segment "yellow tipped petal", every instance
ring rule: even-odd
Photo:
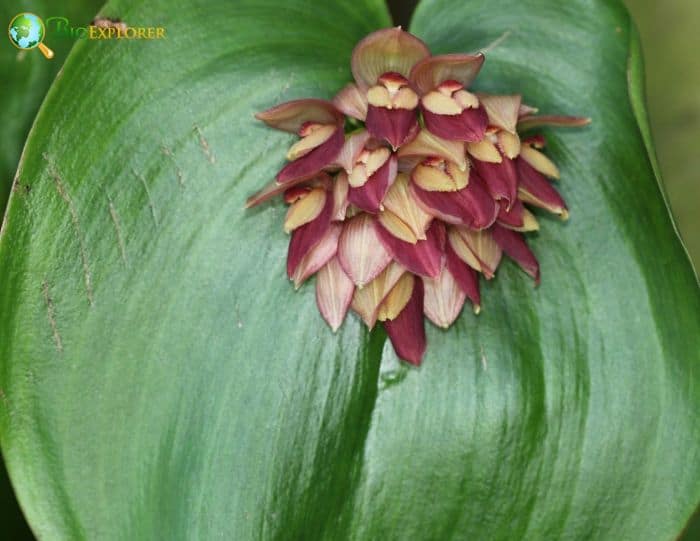
[[[447,115],[459,115],[464,109],[451,97],[449,97],[438,91],[431,91],[423,97],[421,101],[423,106],[429,111],[436,114]]]
[[[315,188],[306,195],[295,202],[288,209],[284,224],[284,230],[288,233],[301,226],[314,220],[321,212],[325,204],[326,198],[326,190],[321,188]]]
[[[466,227],[460,226],[452,226],[448,234],[448,238],[451,245],[458,257],[477,271],[482,272],[487,279],[492,278],[501,259],[502,255],[502,250],[488,230],[472,230]]]
[[[288,150],[286,158],[290,161],[293,161],[307,154],[328,140],[338,128],[334,125],[316,125],[310,129],[309,133],[297,142]]]
[[[502,157],[496,146],[486,137],[480,141],[472,143],[467,143],[467,152],[475,158],[483,162],[496,163],[502,163]]]
[[[384,208],[399,217],[412,231],[416,239],[424,241],[426,237],[425,233],[432,219],[431,215],[423,211],[411,194],[409,177],[404,173],[399,173],[394,183],[385,197],[383,201]]]
[[[391,151],[385,147],[381,147],[369,152],[366,161],[366,172],[368,177],[373,175],[378,169],[384,165],[391,155]]]
[[[428,191],[457,191],[467,186],[469,177],[469,170],[463,171],[454,163],[442,161],[443,165],[439,166],[429,165],[424,162],[418,165],[414,170],[412,176],[413,181],[420,187]]]
[[[539,231],[539,224],[535,216],[528,210],[524,208],[523,219],[523,225],[520,230],[523,232],[535,231]]]
[[[351,306],[354,311],[358,313],[368,327],[372,328],[376,322],[378,310],[380,305],[394,286],[404,273],[405,269],[397,263],[393,262],[386,267],[386,269],[373,280],[360,289],[356,289],[352,301]]]
[[[368,180],[368,176],[367,172],[366,165],[362,163],[357,163],[353,168],[350,173],[348,179],[350,186],[355,187],[360,187],[364,185]]]
[[[546,155],[529,145],[524,145],[521,149],[521,155],[533,168],[546,176],[555,179],[560,179],[560,173],[557,167]]]
[[[502,130],[497,133],[499,147],[508,158],[513,159],[519,155],[521,151],[521,144],[520,139],[517,133],[512,133]]]
[[[377,319],[381,321],[393,320],[398,316],[405,307],[410,299],[413,292],[414,284],[414,275],[408,272],[403,274],[396,284],[391,290],[379,307]]]
[[[415,244],[418,239],[413,231],[404,221],[391,211],[385,210],[378,215],[379,222],[394,236],[408,243]]]

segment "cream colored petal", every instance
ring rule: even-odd
[[[378,218],[379,221],[386,230],[396,237],[408,243],[415,244],[418,239],[413,231],[402,219],[392,212],[387,210],[385,210],[379,213]]]
[[[535,169],[541,173],[551,178],[556,179],[560,179],[560,173],[557,167],[546,155],[529,145],[524,145],[521,149],[521,156]]]
[[[410,299],[413,292],[415,276],[412,273],[406,272],[400,278],[380,305],[377,316],[377,319],[381,321],[393,320],[398,316],[405,307]]]
[[[361,289],[356,289],[352,301],[351,306],[354,311],[358,313],[368,327],[372,328],[376,322],[379,307],[388,294],[401,277],[406,271],[402,266],[395,262],[391,262],[383,272]]]
[[[412,231],[416,239],[424,241],[426,237],[425,233],[432,219],[431,215],[422,210],[410,192],[410,181],[408,175],[400,173],[389,191],[383,201],[384,208],[400,218]]]
[[[516,133],[516,128],[521,101],[521,95],[478,95],[480,102],[485,108],[489,118],[489,123],[506,130],[512,133]]]
[[[344,270],[357,286],[362,287],[371,281],[385,269],[392,259],[377,234],[373,217],[363,212],[346,222],[339,240],[338,255],[341,264]]]
[[[520,139],[517,133],[514,134],[504,130],[502,130],[497,133],[498,142],[500,149],[508,158],[513,159],[519,155],[521,150],[521,144]]]
[[[284,224],[284,230],[288,233],[301,226],[317,218],[323,209],[326,201],[326,190],[321,188],[315,188],[306,195],[295,202],[290,206],[287,212]]]
[[[467,150],[471,156],[483,162],[494,163],[502,163],[502,157],[496,146],[487,137],[478,142],[467,143]]]
[[[466,299],[466,295],[447,268],[443,268],[441,275],[437,279],[423,278],[424,290],[424,312],[427,318],[436,325],[443,328],[447,328],[458,318]]]
[[[349,190],[348,175],[342,170],[336,177],[333,186],[333,200],[334,206],[332,216],[332,220],[339,221],[343,221],[345,218],[348,205],[348,194]]]
[[[337,257],[333,257],[317,274],[316,283],[316,295],[317,305],[323,317],[335,333],[340,326],[341,326],[353,297],[354,285],[342,268]]]
[[[310,133],[292,145],[288,151],[286,157],[288,161],[293,161],[307,154],[325,142],[336,132],[337,126],[333,125],[318,125],[311,130]]]
[[[493,277],[496,269],[502,257],[502,250],[488,230],[472,230],[466,227],[460,226],[452,226],[448,234],[448,238],[452,247],[460,258],[466,263],[476,270],[483,273],[488,280]]]
[[[422,106],[429,111],[436,114],[447,115],[459,115],[464,109],[451,97],[446,96],[438,91],[431,91],[424,96],[421,100]]]
[[[460,169],[465,170],[467,165],[464,142],[458,141],[449,141],[433,135],[429,130],[422,129],[414,140],[400,148],[397,154],[399,158],[411,156],[437,156],[456,163]]]

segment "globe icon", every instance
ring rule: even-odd
[[[52,58],[53,52],[42,43],[45,36],[45,27],[43,21],[37,15],[30,13],[20,13],[11,20],[8,30],[8,34],[11,42],[20,49],[26,50],[38,47],[47,58]]]

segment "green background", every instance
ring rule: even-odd
[[[697,20],[699,8],[696,4],[687,2],[672,2],[657,6],[657,2],[641,2],[629,2],[639,22],[647,57],[647,70],[651,120],[662,170],[671,201],[688,245],[696,257],[700,256],[697,207],[700,200],[700,189],[696,173],[700,168],[694,145],[698,139],[699,113],[698,94],[696,90],[700,83],[700,72],[695,55],[688,52],[697,49]],[[15,114],[4,114],[5,122],[1,164],[4,171],[6,189],[13,173],[21,144],[19,134],[26,132],[46,86],[60,63],[47,64],[37,54],[12,64],[12,59],[0,56],[0,64],[5,71],[3,77],[26,82],[26,91],[11,95],[1,103],[2,111]],[[7,512],[7,524],[17,523],[18,515],[11,510],[9,489],[5,488],[3,495]],[[42,13],[41,7],[22,6],[15,11],[27,10]],[[60,62],[61,44],[48,42],[56,51]],[[93,16],[82,16],[86,23]]]

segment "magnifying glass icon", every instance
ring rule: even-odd
[[[45,26],[43,20],[35,14],[25,12],[17,15],[12,19],[8,28],[8,35],[13,45],[22,50],[30,50],[38,47],[42,54],[48,59],[52,59],[55,53],[42,42],[45,36]]]

